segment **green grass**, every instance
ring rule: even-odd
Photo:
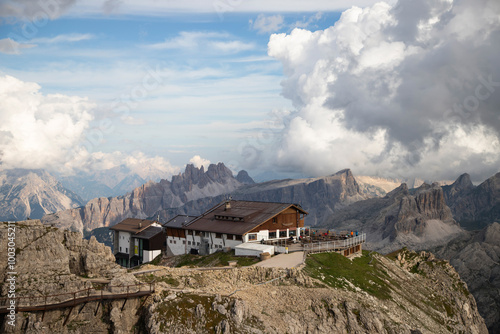
[[[354,259],[351,261],[342,255],[335,253],[322,253],[309,255],[306,261],[306,266],[304,270],[312,277],[320,280],[324,283],[334,288],[355,290],[346,282],[346,280],[356,287],[380,299],[391,299],[389,284],[385,280],[392,281],[388,275],[381,268],[375,257],[369,265],[371,258],[368,251],[363,251],[362,256]]]
[[[140,276],[140,280],[146,282],[146,283],[159,282],[164,282],[170,285],[175,287],[179,286],[180,283],[174,278],[169,275],[161,276],[155,276],[154,274],[150,274],[148,275],[144,275]]]
[[[249,266],[259,261],[259,259],[255,257],[242,257],[234,255],[234,250],[229,252],[219,252],[209,255],[205,256],[195,255],[188,254],[180,256],[178,262],[176,263],[176,267],[188,266],[191,267],[215,267],[228,266],[228,261],[236,261],[238,267]]]

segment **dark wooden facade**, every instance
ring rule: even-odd
[[[304,219],[303,215],[296,209],[290,207],[274,217],[269,219],[262,224],[256,227],[248,233],[255,233],[262,230],[267,230],[271,231],[291,229],[295,229],[299,227],[304,227]]]

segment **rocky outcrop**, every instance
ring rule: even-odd
[[[39,220],[19,221],[15,225],[16,262],[15,266],[16,278],[16,296],[21,297],[42,297],[48,295],[60,295],[63,299],[66,293],[72,293],[95,287],[90,278],[111,279],[111,286],[132,284],[136,281],[135,277],[116,264],[110,248],[99,243],[93,238],[84,241],[81,234],[44,225]],[[114,301],[100,305],[96,301],[79,305],[77,311],[69,312],[69,308],[43,312],[17,312],[15,328],[4,321],[0,324],[0,333],[66,333],[101,332],[129,333],[132,326],[136,324],[139,318],[136,314],[140,301],[131,299],[124,306],[122,301]],[[7,257],[3,255],[0,259],[0,274],[1,290],[0,297],[6,297],[8,289],[7,278]],[[7,223],[0,223],[0,245],[7,245],[8,239]],[[32,299],[34,304],[40,304],[44,299]],[[68,322],[63,325],[68,316]]]
[[[465,282],[467,282],[470,291],[474,296],[477,302],[479,311],[484,318],[490,332],[495,334],[500,333],[500,223],[494,223],[479,231],[473,231],[466,233],[444,245],[432,250],[437,256],[449,260]]]
[[[500,172],[475,187],[471,182],[468,174],[463,174],[450,186],[443,187],[447,203],[451,210],[455,219],[465,228],[471,230],[476,229],[480,229],[495,221],[500,221]]]
[[[84,240],[81,234],[44,225],[38,220],[19,221],[15,225],[16,269],[18,276],[18,288],[21,294],[25,295],[50,294],[74,291],[89,287],[90,283],[83,278],[89,277],[110,277],[122,271],[116,263],[110,248],[98,243],[95,238]],[[7,274],[7,257],[3,255],[0,259],[0,282],[4,282]],[[7,224],[3,222],[0,231],[0,241],[1,245],[7,245]],[[2,296],[5,296],[7,286],[5,283],[2,287]]]
[[[163,180],[157,183],[151,181],[137,188],[129,194],[124,196],[107,198],[97,198],[90,201],[84,206],[79,208],[60,212],[42,218],[42,222],[53,224],[59,227],[72,229],[80,232],[106,226],[111,226],[128,217],[143,218],[154,216],[160,210],[179,207],[188,202],[201,198],[214,196],[227,193],[239,188],[242,184],[234,178],[231,171],[221,163],[217,165],[210,165],[205,173],[204,167],[196,168],[192,165],[187,165],[184,173],[173,177],[171,181]]]
[[[360,284],[359,277],[348,273],[343,277],[333,278],[320,266],[317,278],[313,278],[310,265],[302,270],[282,270],[270,268],[251,267],[222,271],[207,271],[199,272],[182,269],[167,269],[153,274],[157,281],[163,280],[170,283],[158,286],[158,291],[146,304],[144,313],[147,332],[154,333],[319,333],[451,333],[459,332],[474,333],[488,333],[484,321],[479,315],[474,299],[467,291],[467,287],[455,271],[447,262],[434,259],[431,254],[406,251],[395,261],[377,254],[366,255],[353,261],[359,275],[369,275],[367,286]],[[387,294],[379,295],[379,290],[384,290]],[[310,261],[316,262],[320,257]]]
[[[0,171],[0,220],[23,220],[30,216],[33,219],[38,219],[46,214],[77,207],[83,204],[82,199],[77,195],[69,190],[64,188],[55,178],[45,171],[41,170],[12,169]]]
[[[367,246],[371,249],[386,253],[399,249],[406,246],[412,249],[424,249],[447,242],[458,234],[462,233],[461,229],[452,218],[451,212],[444,200],[443,190],[437,184],[429,185],[424,183],[420,188],[410,191],[405,183],[382,198],[374,198],[354,203],[335,212],[324,226],[329,229],[342,230],[359,230],[367,233]]]

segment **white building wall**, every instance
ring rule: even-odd
[[[170,250],[172,253],[172,255],[181,255],[185,254],[190,251],[191,246],[188,250],[186,244],[186,240],[187,239],[178,237],[168,236],[167,239],[167,246]]]
[[[119,231],[118,235],[119,241],[118,239],[118,244],[119,246],[118,251],[122,253],[130,253],[130,243],[131,233],[123,231]]]
[[[153,250],[147,251],[149,250],[143,250],[143,263],[149,262],[153,260],[156,256],[160,255],[161,251],[162,250]]]

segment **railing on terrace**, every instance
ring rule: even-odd
[[[347,238],[342,240],[322,241],[306,243],[303,244],[303,247],[305,254],[323,252],[347,249],[360,244],[366,241],[366,233],[362,233],[357,236]]]

